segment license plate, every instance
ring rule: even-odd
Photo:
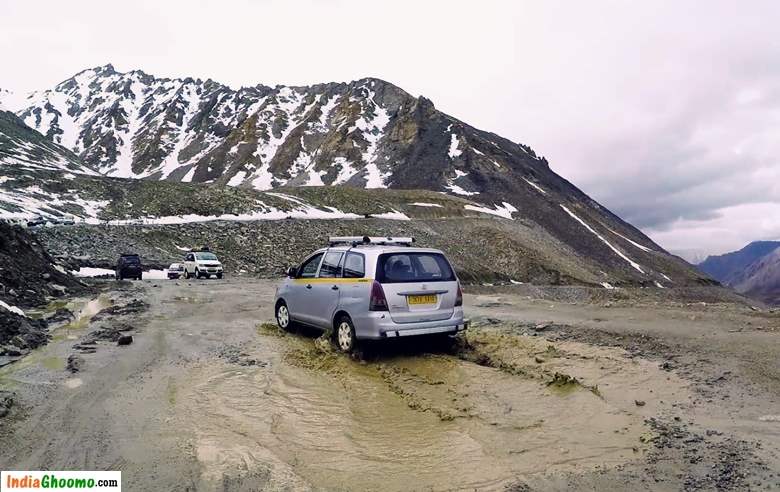
[[[411,305],[432,304],[436,304],[437,296],[435,295],[411,295],[407,296],[408,304]]]

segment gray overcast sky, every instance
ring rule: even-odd
[[[3,55],[0,87],[22,92],[49,87],[83,69],[111,62],[121,71],[138,68],[158,76],[211,78],[235,87],[243,85],[306,84],[374,76],[393,82],[413,94],[429,96],[440,109],[471,124],[529,145],[548,158],[553,168],[668,249],[723,253],[755,239],[780,238],[780,38],[780,1],[649,1],[530,2],[512,1],[248,1],[29,1],[1,0],[0,45]]]

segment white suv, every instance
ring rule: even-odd
[[[451,265],[440,250],[411,247],[414,238],[349,237],[334,237],[329,240],[330,246],[314,252],[303,261],[300,266],[288,268],[287,277],[277,289],[275,303],[276,320],[280,327],[285,330],[297,322],[325,330],[332,329],[339,348],[346,352],[352,351],[359,339],[375,339],[432,334],[452,334],[467,328],[468,323],[464,318],[461,286]]]
[[[196,251],[188,253],[185,257],[184,266],[184,277],[188,279],[194,277],[198,279],[202,277],[208,278],[213,274],[220,280],[223,276],[223,266],[215,254],[207,251]]]

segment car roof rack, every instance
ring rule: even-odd
[[[412,237],[386,237],[354,236],[339,236],[335,237],[329,237],[328,243],[330,247],[342,244],[347,244],[353,247],[362,246],[377,245],[411,246],[416,240]]]

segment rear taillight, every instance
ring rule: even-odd
[[[459,282],[458,281],[457,288],[455,304],[456,307],[464,305],[463,304],[463,295],[461,287]]]
[[[373,281],[371,289],[369,308],[370,311],[388,311],[388,306],[386,298],[383,289],[381,285],[378,281]]]

